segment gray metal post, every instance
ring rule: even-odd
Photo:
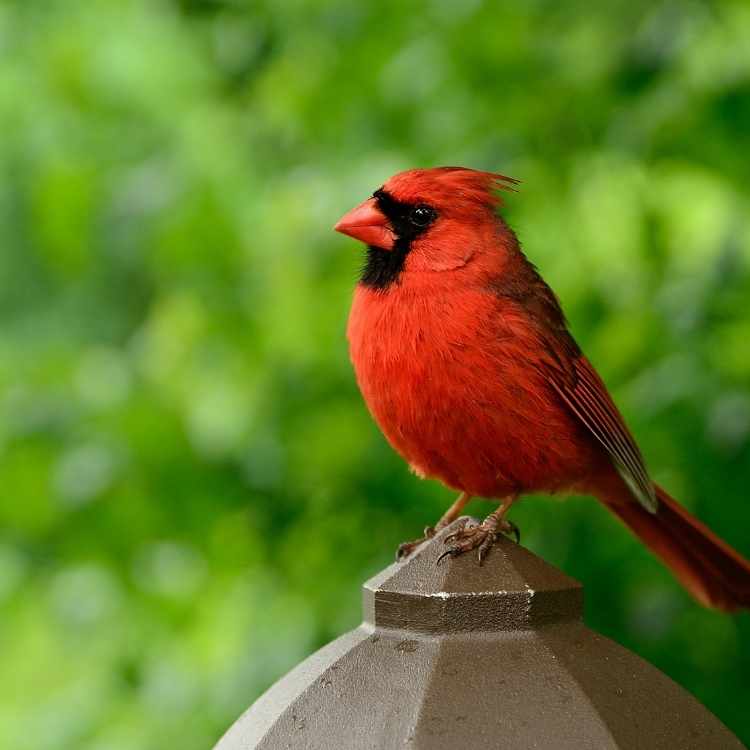
[[[502,538],[480,568],[472,554],[436,564],[445,532],[421,547],[407,562],[392,565],[364,585],[364,623],[311,656],[261,696],[221,739],[215,750],[277,750],[295,748],[307,750],[463,750],[501,748],[535,748],[541,750],[653,750],[740,750],[743,746],[729,730],[694,698],[657,669],[615,643],[588,629],[582,622],[582,586],[525,549]]]

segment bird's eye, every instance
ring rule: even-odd
[[[430,207],[425,205],[419,205],[414,207],[409,214],[409,220],[414,226],[423,228],[429,225],[434,219],[436,215],[434,210]]]

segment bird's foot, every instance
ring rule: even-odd
[[[444,544],[449,545],[446,551],[437,560],[438,565],[446,556],[455,557],[478,548],[478,559],[480,566],[500,534],[513,537],[516,543],[520,543],[520,531],[514,523],[492,513],[481,524],[469,519],[460,519],[460,526],[453,532],[444,538]]]
[[[428,526],[424,530],[423,536],[424,537],[400,544],[396,553],[396,560],[400,561],[404,560],[411,555],[414,550],[430,539],[434,537],[436,531],[434,527]]]

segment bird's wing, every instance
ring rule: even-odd
[[[496,295],[517,304],[534,324],[546,354],[539,363],[541,371],[567,406],[605,450],[635,498],[650,512],[658,510],[655,490],[638,447],[600,377],[582,353],[567,329],[565,318],[557,298],[535,269],[523,256],[516,256],[523,259],[515,269],[515,276],[505,273],[492,283],[490,289]]]
[[[658,510],[654,486],[649,476],[641,453],[603,382],[585,356],[579,355],[565,371],[557,367],[546,368],[546,374],[551,384],[568,407],[605,449],[618,472],[638,501],[650,512]]]

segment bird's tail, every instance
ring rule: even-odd
[[[689,592],[704,605],[728,612],[750,608],[750,562],[724,542],[657,485],[656,490],[659,506],[655,513],[651,513],[640,504],[631,500],[625,502],[619,497],[603,498],[606,504],[666,565]]]

